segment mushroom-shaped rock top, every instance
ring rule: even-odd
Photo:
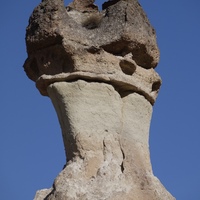
[[[159,60],[159,51],[157,45],[155,32],[148,20],[143,10],[137,0],[114,0],[105,2],[102,6],[103,10],[99,11],[93,0],[75,0],[66,7],[65,6],[63,0],[43,0],[34,10],[30,18],[26,33],[26,40],[28,57],[24,65],[25,70],[29,78],[37,82],[38,88],[43,95],[47,95],[45,87],[49,84],[49,76],[54,76],[53,80],[59,80],[58,75],[62,75],[62,81],[65,72],[65,80],[76,78],[84,77],[84,79],[95,79],[99,79],[116,85],[125,88],[141,92],[153,103],[157,95],[161,82],[160,78],[154,70]],[[137,83],[142,81],[146,83]],[[44,83],[47,78],[48,80]]]

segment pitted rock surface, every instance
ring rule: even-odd
[[[98,11],[92,0],[84,1],[75,1],[65,8],[62,0],[52,1],[54,0],[44,0],[34,11],[30,18],[27,30],[26,38],[28,57],[24,65],[25,70],[30,79],[37,82],[37,86],[42,95],[47,95],[47,86],[55,80],[58,81],[58,77],[64,78],[68,81],[70,79],[76,80],[80,78],[89,80],[96,76],[97,79],[105,80],[114,85],[122,92],[129,90],[140,92],[153,104],[157,96],[162,81],[154,69],[157,65],[159,58],[159,51],[156,42],[155,31],[151,26],[139,3],[131,0],[123,1],[109,1],[103,5],[104,10]],[[143,75],[144,79],[137,78]]]

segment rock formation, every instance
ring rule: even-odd
[[[174,199],[153,174],[149,154],[149,129],[152,112],[152,107],[156,99],[161,83],[161,79],[154,69],[159,61],[159,51],[157,46],[155,32],[137,0],[118,0],[108,1],[103,4],[103,10],[99,11],[93,0],[75,0],[65,8],[63,0],[43,0],[34,10],[30,18],[26,34],[26,40],[28,57],[24,65],[25,72],[30,79],[36,82],[37,87],[41,94],[50,97],[57,113],[61,128],[66,154],[66,165],[54,181],[52,188],[38,191],[34,200],[122,200],[170,200]]]

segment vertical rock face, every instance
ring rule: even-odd
[[[34,81],[41,94],[50,97],[57,113],[62,131],[63,140],[66,154],[66,165],[55,180],[51,189],[42,190],[37,192],[34,200],[73,200],[77,199],[86,200],[167,200],[174,199],[153,174],[149,154],[149,129],[152,112],[152,107],[156,99],[161,83],[161,79],[154,69],[159,61],[159,51],[157,46],[155,33],[137,0],[116,0],[105,2],[101,13],[98,9],[93,0],[75,0],[65,8],[63,0],[43,0],[31,15],[27,29],[26,38],[28,57],[24,65],[27,76]]]

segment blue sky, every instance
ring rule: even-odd
[[[179,200],[200,200],[200,194],[200,102],[199,88],[200,84],[200,67],[199,63],[200,55],[200,0],[187,0],[177,1],[171,0],[165,1],[153,0],[140,0],[141,3],[157,33],[158,43],[161,53],[161,57],[160,62],[157,68],[157,72],[161,75],[163,83],[156,103],[154,109],[150,133],[150,145],[151,157],[154,173],[171,193]],[[0,22],[1,26],[0,37],[0,53],[1,63],[0,72],[1,76],[0,81],[0,117],[1,121],[0,132],[0,191],[2,200],[24,200],[33,199],[36,190],[51,187],[54,179],[61,170],[65,162],[64,148],[62,143],[61,132],[57,117],[49,98],[41,96],[35,87],[34,83],[26,77],[22,67],[26,58],[25,35],[25,29],[28,23],[28,19],[35,6],[39,4],[40,0],[19,0],[14,2],[6,1],[1,2]],[[95,2],[98,4],[104,2],[99,0]],[[67,5],[70,1],[65,1]]]

